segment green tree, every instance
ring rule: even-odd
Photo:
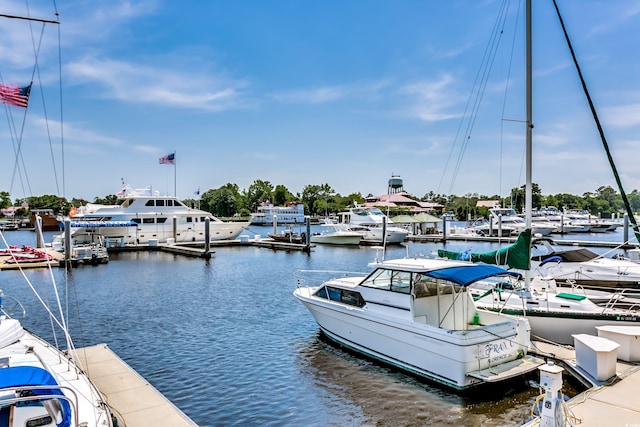
[[[296,198],[285,186],[281,185],[277,185],[272,193],[273,197],[273,201],[272,199],[273,204],[277,206],[281,206],[288,202],[294,201]]]
[[[9,207],[13,205],[12,204],[9,193],[5,191],[0,191],[0,208],[4,209]]]
[[[259,203],[269,200],[269,201],[273,201],[273,186],[269,181],[255,180],[248,188],[244,194],[245,194],[247,204],[247,208],[252,212],[255,212]]]
[[[321,209],[325,206],[321,203],[316,203],[318,200],[327,202],[325,201],[334,194],[334,190],[326,183],[321,185],[308,185],[303,188],[302,193],[302,200],[307,210],[309,215],[325,214]]]

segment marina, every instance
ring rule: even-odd
[[[191,248],[194,254],[170,253],[166,245],[111,248],[109,264],[74,269],[69,279],[80,310],[71,312],[71,328],[83,348],[104,344],[199,426],[230,425],[413,425],[431,422],[442,425],[487,425],[518,426],[528,421],[531,407],[539,396],[538,388],[526,382],[513,384],[505,393],[462,396],[446,391],[435,385],[354,354],[326,341],[305,309],[291,295],[296,286],[294,271],[302,269],[330,269],[370,271],[368,264],[378,257],[381,247],[313,245],[308,253],[299,249],[299,245],[273,247],[276,243],[263,236],[264,228],[251,226],[239,240],[211,243],[211,258],[201,258],[202,248]],[[420,242],[410,240],[401,245],[390,245],[385,249],[387,258],[418,254],[430,255],[444,246],[450,249],[495,248],[497,243],[485,241]],[[18,271],[1,271],[5,293],[24,292]],[[33,231],[21,230],[7,234],[18,244],[33,244]],[[28,316],[25,321],[28,328],[46,332],[47,326]],[[408,400],[423,408],[416,413],[401,410]],[[27,272],[31,278],[46,274],[44,269],[34,269]],[[611,244],[623,237],[620,229],[611,237]],[[602,240],[602,234],[582,237]],[[596,248],[603,253],[611,249]],[[547,353],[561,354],[559,349]],[[537,382],[535,374],[529,381]]]

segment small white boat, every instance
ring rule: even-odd
[[[383,261],[373,264],[375,270],[367,275],[354,277],[345,275],[316,284],[307,283],[314,272],[298,272],[298,286],[293,295],[306,306],[325,335],[340,344],[365,355],[454,389],[461,390],[492,382],[498,382],[522,375],[536,369],[543,361],[526,354],[530,343],[528,320],[476,308],[467,287],[475,281],[507,272],[499,267],[431,259],[418,258]]]
[[[609,258],[596,253],[587,248],[579,247],[561,247],[555,244],[550,238],[533,239],[531,253],[532,257],[531,268],[541,275],[563,283],[569,281],[584,286],[597,286],[617,288],[629,288],[640,289],[640,264],[624,258]]]
[[[358,245],[363,237],[361,233],[350,229],[347,224],[332,222],[334,221],[328,221],[321,224],[320,225],[322,229],[320,233],[315,233],[311,235],[310,240],[311,243],[315,243],[337,245]]]
[[[379,209],[375,207],[357,206],[350,209],[348,213],[342,213],[343,218],[342,222],[348,224],[350,229],[361,233],[362,237],[361,243],[378,244],[378,245],[387,244],[398,244],[404,242],[410,231],[396,225]]]

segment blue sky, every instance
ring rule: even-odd
[[[29,110],[7,106],[0,128],[5,155],[0,158],[0,188],[15,198],[46,193],[89,199],[117,193],[123,179],[134,188],[149,186],[163,194],[174,193],[174,167],[157,163],[160,156],[176,151],[177,195],[182,198],[232,182],[244,190],[258,178],[300,193],[306,184],[329,184],[337,193],[385,194],[391,174],[403,177],[405,190],[422,197],[425,193],[507,195],[510,189],[524,184],[524,102],[523,3],[515,0],[508,5],[508,18],[469,134],[465,108],[475,101],[474,85],[503,2],[487,0],[249,1],[78,1],[56,1],[61,23],[44,27]],[[550,0],[534,1],[534,180],[545,194],[568,193],[580,195],[607,184],[617,189]],[[627,193],[640,188],[638,167],[640,127],[640,4],[634,0],[559,0],[559,5]],[[41,35],[42,25],[0,18],[0,71],[3,84],[28,84],[34,71],[34,47]],[[54,3],[38,0],[27,2],[6,0],[0,5],[0,13],[54,19]],[[20,133],[24,117],[20,164],[28,174],[14,173],[16,137],[9,134],[12,127]]]

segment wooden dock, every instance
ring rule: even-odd
[[[109,405],[123,422],[128,427],[168,426],[177,427],[197,427],[197,425],[163,395],[120,358],[105,344],[100,344],[93,346],[77,349],[77,357],[89,377],[104,396]]]

